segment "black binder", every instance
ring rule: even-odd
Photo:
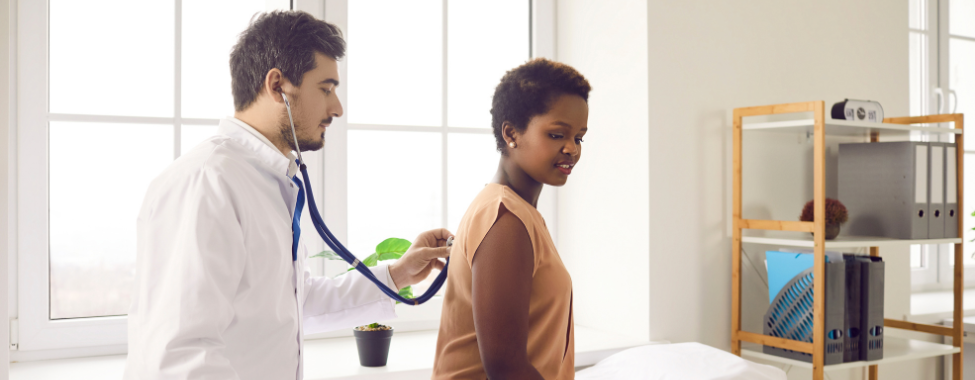
[[[845,332],[844,337],[844,353],[843,362],[853,362],[861,360],[860,355],[860,340],[862,320],[861,319],[862,296],[861,275],[861,261],[857,259],[857,255],[844,254],[844,262],[846,265],[846,290],[845,297],[846,305],[844,323]]]
[[[861,276],[862,297],[860,338],[860,360],[873,361],[883,359],[884,325],[884,284],[885,264],[880,257],[863,256],[858,258],[861,264]]]

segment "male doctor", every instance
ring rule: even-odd
[[[270,380],[302,378],[303,334],[346,328],[395,317],[394,302],[358,272],[332,279],[310,276],[304,265],[305,247],[293,245],[292,225],[298,193],[294,150],[311,151],[323,148],[325,130],[332,120],[344,113],[335,91],[340,82],[336,61],[344,56],[344,41],[338,29],[303,12],[287,11],[258,15],[241,35],[230,56],[235,116],[221,121],[217,134],[178,159],[151,183],[138,218],[136,293],[129,313],[128,354],[125,379],[239,379]],[[374,274],[395,290],[414,284],[444,265],[439,259],[449,255],[444,243],[451,233],[442,229],[421,233],[409,251],[395,264],[371,268]],[[292,107],[298,143],[295,148],[282,93],[286,95]],[[292,260],[293,249],[297,249],[297,261]]]

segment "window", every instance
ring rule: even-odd
[[[134,3],[120,0],[74,1],[21,2],[19,84],[31,83],[32,91],[18,99],[20,118],[18,131],[20,138],[18,192],[19,223],[18,313],[21,351],[125,343],[125,316],[131,300],[135,254],[135,220],[149,182],[175,158],[215,132],[218,119],[233,113],[227,57],[238,33],[246,28],[252,14],[271,9],[289,9],[290,0],[207,1],[166,0]]]
[[[407,2],[387,0],[378,2],[347,1],[347,8],[326,4],[326,20],[338,24],[346,33],[349,47],[347,58],[339,64],[348,85],[338,91],[348,113],[331,126],[326,139],[326,178],[336,186],[326,184],[326,213],[335,216],[335,223],[348,226],[344,233],[351,251],[366,256],[383,238],[398,237],[412,240],[421,231],[442,227],[455,231],[468,205],[484,185],[491,181],[499,160],[491,127],[490,109],[493,90],[505,72],[532,58],[531,0],[478,1],[430,0]],[[553,203],[552,189],[544,190],[539,209],[546,213],[545,205]],[[347,266],[336,261],[326,272],[335,274]],[[422,283],[413,290],[417,295],[427,288]]]
[[[529,0],[511,0],[484,2],[428,0],[407,2],[387,0],[379,2],[350,1],[348,17],[348,162],[348,242],[353,252],[369,253],[377,243],[388,237],[400,237],[412,240],[421,231],[441,227],[455,230],[468,205],[483,185],[492,179],[499,157],[495,147],[489,112],[494,88],[506,71],[530,59]],[[414,290],[420,294],[427,286],[418,286]]]
[[[125,352],[125,320],[134,274],[135,220],[148,183],[170,162],[215,132],[219,119],[233,113],[227,57],[236,38],[256,12],[289,8],[292,0],[198,1],[168,0],[137,4],[120,0],[72,1],[18,2],[18,144],[16,285],[20,351],[49,351],[48,357],[65,354],[69,348],[102,346]],[[534,50],[552,56],[552,31],[544,31],[542,40],[530,30],[541,9],[543,25],[552,26],[552,1],[509,0],[484,4],[460,1],[375,2],[334,0],[316,6],[346,33],[350,51],[339,66],[344,85],[338,88],[347,113],[330,127],[324,151],[304,155],[329,225],[354,253],[366,256],[380,240],[392,236],[413,239],[420,231],[444,226],[454,230],[471,199],[491,177],[498,162],[488,113],[494,86],[504,72],[528,60]],[[436,326],[439,308],[400,309],[400,331]],[[312,261],[313,272],[334,274],[344,269],[345,263]],[[553,222],[554,192],[547,188],[538,208]]]
[[[975,115],[975,29],[966,21],[975,11],[975,0],[909,0],[910,109],[912,115],[918,115],[956,112]],[[926,245],[911,247],[912,285],[917,290],[944,289],[952,287],[954,256],[954,245]],[[971,241],[975,236],[972,230],[975,225],[975,220],[967,210],[960,210],[965,232],[963,245],[966,285],[975,285],[975,258],[969,255],[975,251],[975,245]],[[975,148],[966,145],[965,158],[965,199],[975,199],[975,166]],[[930,137],[950,140],[950,136]],[[916,136],[923,140],[929,136]]]

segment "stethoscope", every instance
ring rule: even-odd
[[[297,229],[297,224],[300,218],[300,212],[304,204],[301,194],[302,190],[307,194],[307,201],[311,219],[316,230],[328,246],[360,273],[371,281],[384,293],[391,298],[405,304],[416,305],[424,303],[433,297],[439,290],[445,281],[449,263],[449,257],[440,273],[425,293],[418,297],[411,299],[402,296],[396,291],[390,288],[380,280],[357,258],[345,247],[338,240],[328,229],[319,213],[311,188],[306,166],[303,162],[297,138],[289,101],[281,90],[282,97],[286,106],[298,159],[299,166],[304,182],[295,180],[299,187],[299,199],[295,213],[295,218],[293,228]],[[447,246],[451,246],[453,237],[447,239]],[[293,250],[293,260],[297,260],[296,254]],[[295,241],[298,234],[296,232]]]

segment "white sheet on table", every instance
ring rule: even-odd
[[[688,343],[651,345],[632,348],[615,354],[590,367],[576,373],[576,380],[615,379],[640,380],[786,380],[786,373],[779,369],[771,366],[758,364],[721,350],[703,344]]]

